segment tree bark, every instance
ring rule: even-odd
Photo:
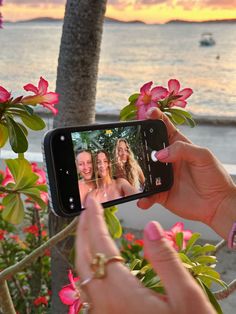
[[[54,121],[54,127],[58,127],[93,123],[95,119],[95,107],[96,89],[103,24],[107,0],[67,0],[58,64],[57,74],[56,91],[60,96],[60,101],[58,105],[59,112]],[[67,313],[68,308],[62,304],[58,296],[58,292],[64,285],[68,284],[68,270],[71,266],[68,259],[74,244],[73,238],[70,237],[52,249],[52,305],[51,312],[59,314]],[[49,227],[51,236],[55,234],[63,228],[70,220],[57,217],[50,213],[49,218]]]

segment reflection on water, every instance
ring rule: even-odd
[[[235,60],[236,50],[236,28],[234,24],[166,25],[106,24],[104,30],[99,73],[97,101],[97,110],[109,112],[114,109],[118,112],[121,107],[127,104],[127,99],[130,94],[137,91],[143,83],[152,80],[159,85],[167,85],[168,78],[178,78],[184,87],[190,87],[195,91],[189,102],[192,111],[197,114],[212,115],[236,116],[236,64]],[[58,23],[34,23],[18,24],[6,24],[5,29],[0,31],[0,59],[1,77],[0,84],[21,94],[23,85],[29,82],[36,83],[41,74],[49,80],[51,89],[55,88],[57,64],[62,25]],[[199,47],[199,41],[201,33],[206,31],[212,32],[216,41],[216,45],[211,47]]]

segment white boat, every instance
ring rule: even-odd
[[[214,41],[212,33],[206,32],[208,33],[203,33],[201,36],[201,38],[199,42],[201,46],[212,46],[216,44],[215,39]]]

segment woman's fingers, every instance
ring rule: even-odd
[[[178,141],[182,141],[190,143],[192,142],[182,134],[181,133],[172,123],[168,117],[159,109],[155,107],[153,107],[149,109],[146,114],[147,119],[155,120],[158,119],[162,119],[165,124],[167,128],[169,140],[170,143],[172,143],[178,140]]]
[[[164,232],[159,223],[152,221],[145,227],[144,234],[144,245],[145,255],[148,259],[157,273],[160,277],[164,285],[168,298],[168,303],[172,309],[177,309],[178,313],[186,312],[186,305],[198,306],[198,313],[214,313],[213,312],[212,308],[199,287],[189,273],[184,267],[174,249],[170,245],[168,241],[164,236]],[[184,300],[189,300],[187,305]],[[196,313],[195,309],[193,308],[193,313]],[[201,308],[206,310],[202,312]]]
[[[208,149],[204,148],[188,143],[181,141],[176,141],[168,147],[157,152],[156,153],[155,157],[161,162],[174,162],[185,161],[192,165],[204,166],[204,165],[212,163],[215,159],[213,155]]]
[[[119,252],[115,244],[111,238],[107,227],[104,218],[104,209],[95,199],[91,197],[87,197],[85,206],[86,208],[88,222],[88,234],[90,241],[90,249],[92,254],[101,253],[105,254],[108,257],[115,255],[119,255]]]
[[[82,281],[87,278],[91,277],[91,268],[90,270],[91,257],[89,245],[88,230],[88,225],[87,212],[84,210],[81,214],[79,219],[79,223],[77,227],[76,246],[75,245],[76,255],[76,268],[80,275]]]

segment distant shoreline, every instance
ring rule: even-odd
[[[235,24],[236,22],[236,18],[234,19],[222,19],[216,20],[196,21],[181,20],[175,19],[177,20],[171,20],[164,23],[152,23],[148,24],[142,21],[138,20],[123,21],[121,20],[105,17],[105,23],[114,24],[112,23],[125,24],[135,24],[140,25],[138,24],[149,25],[162,25],[177,24],[175,25],[182,24],[220,24],[218,23],[225,24]],[[4,21],[4,23],[9,23],[13,24],[18,23],[51,23],[58,22],[62,23],[64,19],[59,19],[48,17],[43,17],[41,18],[37,18],[25,20],[13,21]]]

